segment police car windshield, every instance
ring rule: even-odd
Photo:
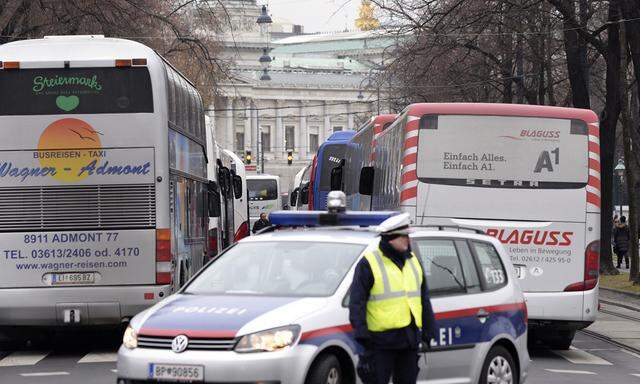
[[[212,294],[283,296],[287,297],[330,296],[335,292],[349,270],[364,250],[365,245],[355,244],[312,242],[270,241],[242,243],[231,248],[205,270],[185,289],[184,293],[205,295]]]

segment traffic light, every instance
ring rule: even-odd
[[[292,165],[293,161],[293,151],[288,151],[287,154],[287,159],[288,165]]]
[[[252,156],[251,151],[249,150],[247,150],[245,156],[245,163],[247,164],[251,164]]]

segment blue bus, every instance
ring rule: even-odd
[[[316,155],[314,158],[311,172],[309,194],[309,210],[326,210],[327,199],[327,195],[331,188],[331,172],[333,168],[339,166],[345,157],[347,145],[356,133],[355,131],[339,131],[334,133],[320,146]]]

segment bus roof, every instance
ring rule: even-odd
[[[344,142],[348,141],[354,136],[356,132],[352,130],[349,130],[345,131],[341,131],[335,132],[325,141],[330,142]]]
[[[106,38],[100,35],[83,35],[81,36],[50,36],[40,39],[20,40],[0,45],[0,61],[42,62],[71,61],[103,60],[145,58],[157,56],[152,49],[140,43],[130,40],[115,38]]]
[[[258,174],[259,175],[254,174],[252,175],[247,175],[247,179],[270,179],[279,180],[280,178],[280,177],[276,175]]]
[[[409,105],[405,110],[412,116],[421,116],[427,114],[446,114],[483,115],[534,117],[543,117],[569,119],[579,119],[589,124],[598,123],[598,117],[592,110],[585,109],[531,105],[515,104],[487,103],[419,103]]]

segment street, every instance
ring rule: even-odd
[[[64,384],[71,383],[104,384],[114,384],[117,376],[116,370],[117,332],[94,332],[77,337],[72,334],[63,335],[30,348],[22,348],[18,350],[0,350],[0,383],[32,384],[30,383]],[[616,384],[640,382],[640,354],[625,349],[580,331],[574,340],[572,349],[568,351],[557,351],[541,348],[530,351],[532,361],[527,384],[568,383],[594,384],[599,383]],[[613,315],[601,313],[597,321],[588,329],[605,330],[609,327],[620,328],[620,324],[612,324],[620,321],[631,324]],[[425,380],[421,374],[420,380]]]

